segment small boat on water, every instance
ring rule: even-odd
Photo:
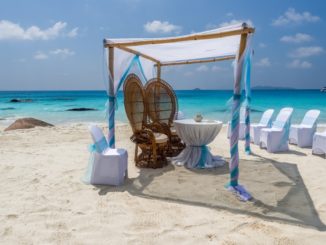
[[[322,92],[326,92],[326,86],[322,88],[321,89],[320,91]]]

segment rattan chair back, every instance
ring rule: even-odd
[[[170,85],[165,81],[161,79],[154,78],[148,81],[145,86],[146,102],[148,115],[151,120],[155,122],[165,123],[169,125],[172,125],[175,115],[178,110],[177,98],[174,91]]]
[[[132,129],[134,133],[142,129],[146,121],[147,116],[145,102],[145,95],[144,91],[143,86],[139,78],[135,74],[131,74],[127,76],[127,77],[124,83],[124,103],[126,114],[131,125]]]

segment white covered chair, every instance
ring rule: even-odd
[[[252,142],[257,145],[259,145],[260,141],[260,134],[262,129],[266,128],[270,128],[271,124],[272,116],[274,112],[274,110],[272,109],[267,109],[263,114],[259,123],[257,124],[251,124],[250,129],[250,134],[251,142]]]
[[[305,115],[300,125],[291,125],[289,137],[289,143],[293,144],[297,144],[300,147],[311,147],[313,142],[313,136],[316,131],[317,125],[317,120],[319,116],[320,112],[319,110],[309,110]]]
[[[126,149],[113,149],[109,147],[105,137],[101,129],[94,125],[89,127],[90,132],[94,143],[94,147],[91,153],[92,155],[87,172],[83,180],[91,184],[106,185],[119,185],[123,184],[124,178],[128,176],[128,155]]]
[[[260,143],[260,147],[265,148],[266,148],[268,152],[277,152],[286,151],[289,149],[288,146],[288,142],[289,132],[291,121],[291,117],[293,112],[293,108],[283,108],[279,113],[277,116],[276,120],[272,123],[272,128],[266,128],[261,130]]]
[[[326,130],[323,132],[319,132],[315,133],[313,137],[312,152],[314,154],[325,154],[325,158],[326,156]]]
[[[244,140],[245,138],[245,107],[241,107],[240,110],[240,114],[239,131],[239,140]],[[227,138],[230,138],[231,136],[231,123],[229,120],[228,125]]]

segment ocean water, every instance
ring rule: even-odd
[[[17,92],[0,91],[0,124],[8,125],[18,118],[25,117],[34,117],[55,124],[61,124],[73,122],[106,122],[105,104],[107,99],[105,91],[39,91]],[[294,112],[292,122],[296,123],[300,122],[305,112],[310,109],[319,109],[321,112],[319,123],[326,124],[326,93],[323,93],[318,90],[253,90],[252,95],[251,110],[252,122],[258,122],[263,111],[269,108],[274,108],[277,112],[283,107],[294,107]],[[197,113],[201,113],[205,118],[220,120],[226,123],[230,118],[230,109],[227,102],[232,95],[232,91],[228,90],[180,90],[176,92],[178,99],[179,109],[184,113],[187,118],[193,118]],[[123,102],[123,92],[118,92],[118,108],[116,112],[116,121],[127,122]],[[85,111],[78,112],[66,110],[80,107],[97,109],[94,111]],[[10,99],[27,99],[32,101],[21,103],[11,103]]]

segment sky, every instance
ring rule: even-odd
[[[250,0],[163,0],[58,0],[54,1],[46,0],[0,0],[0,90],[103,90],[107,81],[104,60],[103,39],[107,37],[161,37],[182,35],[203,31],[238,22],[247,22],[257,28],[253,39],[254,54],[252,72],[252,86],[266,86],[308,89],[318,89],[326,85],[326,1],[322,0],[307,1],[303,0],[276,0],[272,1]],[[232,89],[233,79],[232,61],[224,61],[207,64],[168,67],[163,69],[162,76],[176,89]]]

